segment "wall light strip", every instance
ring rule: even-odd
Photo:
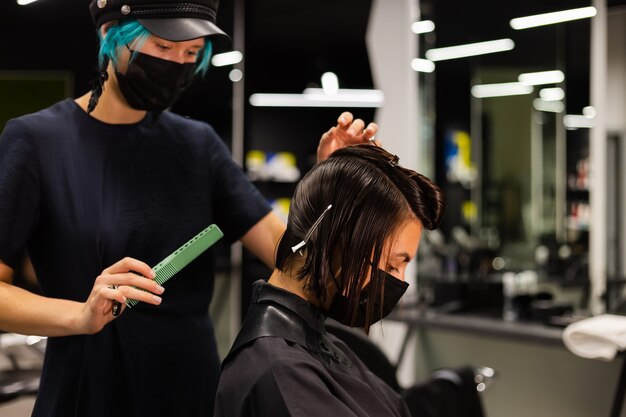
[[[447,47],[431,49],[426,52],[426,58],[432,61],[439,61],[493,53],[508,51],[513,49],[515,45],[513,40],[507,38],[497,40],[481,42],[469,44]]]
[[[544,71],[520,74],[518,77],[519,82],[525,85],[535,85],[550,84],[559,83],[564,81],[565,77],[563,72],[559,70],[552,70],[550,71]]]
[[[411,27],[412,32],[416,34],[422,34],[431,32],[435,30],[435,25],[433,21],[429,20],[426,20],[422,21],[417,21],[412,24]]]
[[[539,98],[533,99],[533,106],[536,110],[544,112],[562,113],[565,110],[563,101],[545,101]]]
[[[510,82],[508,83],[486,84],[478,85],[474,85],[471,90],[472,95],[477,98],[500,97],[504,96],[523,95],[533,93],[533,87],[524,85],[518,82]]]
[[[241,52],[237,51],[229,51],[231,52],[222,53],[214,55],[211,60],[211,65],[218,67],[237,64],[242,60],[243,56]]]
[[[563,118],[563,123],[566,128],[571,129],[586,128],[590,128],[594,127],[594,119],[583,115],[565,115]]]
[[[419,72],[430,73],[434,71],[435,69],[435,63],[431,61],[426,59],[414,58],[411,62],[411,66],[413,70]]]
[[[331,95],[324,93],[322,89],[311,88],[306,90],[301,94],[288,94],[256,93],[251,95],[249,101],[252,106],[259,107],[347,107],[376,108],[381,107],[384,103],[384,95],[382,91],[378,90],[339,89],[337,93]]]
[[[525,17],[515,18],[510,21],[510,25],[513,29],[518,30],[570,21],[580,19],[594,17],[597,13],[596,7],[584,7],[580,8],[567,10],[542,14],[527,16]]]
[[[558,101],[562,100],[565,96],[565,93],[563,89],[556,87],[558,88],[544,88],[539,91],[539,95],[542,100],[547,101]]]

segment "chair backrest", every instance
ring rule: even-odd
[[[403,396],[413,416],[418,417],[485,417],[481,398],[476,386],[474,368],[467,367],[441,369],[432,373],[430,378],[405,390]]]

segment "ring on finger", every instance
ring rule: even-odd
[[[121,313],[121,307],[122,307],[120,302],[113,300],[112,313],[113,316],[116,317]],[[106,286],[110,289],[117,290],[119,286],[120,285],[113,284],[111,284]]]

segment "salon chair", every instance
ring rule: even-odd
[[[337,337],[352,349],[372,372],[384,381],[404,398],[413,416],[418,417],[485,417],[483,405],[479,390],[484,390],[486,382],[493,377],[493,370],[484,367],[476,369],[470,366],[454,368],[447,368],[434,371],[427,379],[407,388],[402,388],[397,379],[397,365],[393,364],[382,350],[362,332],[343,325],[331,319],[327,319],[325,327],[327,332]]]
[[[35,395],[38,391],[45,349],[45,338],[20,335],[12,333],[0,332],[0,383],[0,404],[24,396],[31,395]]]

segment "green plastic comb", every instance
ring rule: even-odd
[[[195,236],[157,264],[153,269],[156,275],[154,279],[159,285],[162,285],[168,280],[181,270],[202,253],[223,237],[223,233],[216,224],[212,224]],[[125,304],[130,308],[136,305],[139,301],[134,299],[128,299]]]

